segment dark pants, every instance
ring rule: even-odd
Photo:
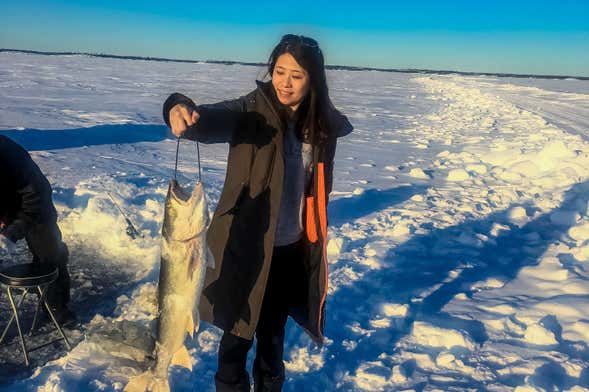
[[[59,271],[58,279],[48,287],[47,300],[50,305],[58,310],[64,308],[70,300],[70,277],[67,268],[68,258],[69,254],[67,246],[62,241],[62,236],[56,222],[46,222],[36,224],[28,231],[25,237],[30,251],[33,255],[33,263],[48,263],[57,267]]]
[[[303,254],[302,241],[290,245],[274,248],[270,270],[259,320],[256,329],[256,355],[253,367],[253,372],[255,391],[281,391],[285,376],[283,358],[285,327],[288,316],[289,308],[305,296],[307,284],[305,270],[303,264]],[[215,383],[217,392],[242,391],[250,391],[249,378],[246,368],[247,355],[254,341],[241,338],[225,332],[220,342],[218,354],[218,370],[215,376]]]

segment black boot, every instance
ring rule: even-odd
[[[228,332],[224,332],[219,345],[218,360],[218,368],[215,377],[215,386],[217,392],[250,392],[250,382],[249,375],[246,370],[247,354],[252,345],[252,341],[235,336]]]
[[[273,376],[261,370],[259,365],[254,361],[253,373],[254,383],[254,392],[281,392],[282,388],[285,378],[285,372],[283,367],[278,375]]]
[[[244,372],[239,380],[232,380],[232,382],[228,382],[220,378],[218,372],[215,376],[215,384],[216,392],[250,392],[250,382],[248,373]]]

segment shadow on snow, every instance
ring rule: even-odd
[[[158,125],[154,124],[148,125],[122,124],[120,125],[100,125],[84,128],[57,130],[39,130],[35,129],[17,130],[8,130],[0,131],[0,134],[9,137],[29,151],[62,149],[111,144],[129,144],[141,142],[158,142],[172,136],[164,125]]]
[[[498,212],[479,220],[468,221],[452,227],[432,230],[429,234],[412,236],[408,241],[390,249],[384,259],[386,264],[380,269],[367,271],[360,280],[339,289],[328,298],[326,314],[326,336],[335,342],[327,348],[325,365],[316,373],[298,374],[285,386],[285,390],[336,390],[335,384],[347,371],[354,371],[361,363],[381,360],[388,369],[399,363],[393,363],[389,356],[398,352],[396,345],[403,337],[411,333],[413,322],[422,321],[440,327],[466,331],[475,342],[482,345],[488,338],[483,324],[475,319],[468,320],[452,316],[442,310],[457,293],[465,293],[469,298],[476,294],[471,288],[474,283],[494,277],[506,282],[515,278],[522,267],[537,265],[545,251],[570,229],[571,224],[554,224],[550,216],[557,212],[579,211],[580,206],[586,206],[589,198],[589,182],[575,184],[567,191],[562,206],[529,221],[520,227],[509,222],[504,211]],[[584,386],[589,384],[588,377],[585,373],[577,380],[563,373],[561,365],[554,363],[547,357],[547,364],[537,369],[531,380],[542,386],[567,388],[579,382]],[[380,306],[385,303],[409,304],[410,316],[403,327],[373,328],[368,322],[383,315]],[[461,373],[459,381],[437,382],[439,388],[458,387],[486,387],[482,382]],[[587,360],[589,356],[587,346],[581,349],[561,339],[559,349],[572,357]],[[524,377],[498,376],[497,380],[511,386],[520,385]],[[348,327],[356,321],[362,329],[374,331],[368,336],[355,335]],[[495,222],[508,226],[509,230],[501,231],[495,238],[489,234]],[[435,356],[443,348],[419,347],[414,349]],[[369,242],[365,239],[347,244],[346,249],[361,248]],[[557,333],[560,327],[554,315],[547,315],[547,321]],[[411,373],[416,370],[415,360],[409,360],[401,364]],[[357,341],[357,347],[350,350],[340,344],[345,340]],[[477,242],[476,233],[487,235],[490,240]],[[536,210],[532,203],[524,205],[529,215]],[[341,224],[352,215],[336,217],[335,221]],[[339,260],[338,267],[343,263],[358,265],[350,260]],[[412,386],[421,391],[425,383]],[[493,371],[497,364],[485,363]],[[354,387],[343,383],[343,389]]]
[[[412,186],[403,186],[386,190],[372,189],[366,190],[361,194],[354,197],[336,199],[329,203],[328,209],[330,226],[339,226],[370,214],[404,202],[417,194],[422,194],[426,192],[427,186],[414,185]]]

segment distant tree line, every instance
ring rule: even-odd
[[[589,77],[579,76],[553,75],[522,74],[506,73],[474,72],[446,70],[412,69],[398,69],[334,65],[326,65],[326,69],[335,70],[362,71],[397,72],[404,73],[437,74],[445,75],[450,74],[454,74],[472,76],[490,76],[503,77],[526,78],[557,79],[568,79],[589,80]],[[205,63],[231,65],[260,66],[268,65],[264,63],[221,60],[190,60],[174,59],[155,57],[127,56],[99,53],[67,52],[50,52],[29,50],[11,49],[0,48],[0,53],[5,52],[14,52],[45,55],[77,55],[106,58],[137,60],[168,62],[193,63]]]

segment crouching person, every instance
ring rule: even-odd
[[[62,241],[61,233],[57,224],[57,213],[52,200],[52,189],[47,179],[25,149],[7,137],[0,135],[0,249],[10,252],[14,249],[16,242],[24,238],[33,256],[33,263],[48,263],[56,266],[59,270],[58,279],[49,288],[47,294],[47,302],[55,312],[56,317],[62,321],[72,318],[73,314],[68,310],[68,304],[70,297],[70,277],[67,269],[68,255],[68,248]]]

